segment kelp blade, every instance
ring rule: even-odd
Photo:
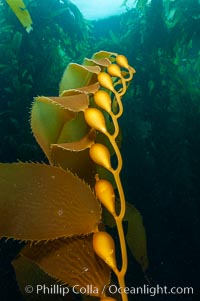
[[[32,29],[31,24],[32,26],[32,20],[30,15],[23,1],[24,0],[6,0],[6,1],[16,16],[20,22],[26,29],[27,32],[29,33]]]
[[[15,270],[16,277],[17,281],[20,291],[23,296],[23,300],[30,301],[63,301],[63,294],[48,294],[48,289],[55,287],[55,292],[57,287],[60,287],[60,284],[56,282],[53,278],[46,273],[35,263],[27,258],[23,256],[19,256],[11,262]],[[33,288],[31,295],[25,291],[26,286],[30,284]],[[67,296],[67,300],[71,300],[69,293]],[[40,291],[41,285],[43,289]],[[38,287],[38,292],[36,291]]]
[[[50,98],[46,97],[36,97],[32,107],[31,114],[31,128],[36,139],[38,143],[46,155],[49,160],[50,154],[49,155],[51,143],[56,143],[60,136],[63,128],[66,123],[71,120],[75,117],[75,113],[66,109],[66,110],[60,105],[54,103]]]
[[[81,88],[89,85],[94,84],[97,82],[97,74],[101,71],[100,67],[96,66],[91,66],[93,67],[88,66],[84,66],[73,63],[69,64],[64,73],[60,83],[59,94],[61,94],[64,90]]]
[[[79,292],[81,287],[86,287],[89,285],[93,287],[93,291],[87,292],[86,294],[94,296],[100,296],[104,288],[104,286],[108,284],[110,279],[110,269],[95,253],[93,249],[92,238],[92,234],[79,237],[63,238],[48,242],[45,244],[41,242],[35,245],[27,245],[22,251],[23,255],[39,265],[44,271],[56,279],[73,287]]]
[[[133,204],[126,202],[126,212],[124,217],[124,221],[128,222],[128,227],[126,237],[126,241],[129,248],[136,261],[139,263],[141,267],[144,272],[147,270],[148,266],[147,244],[146,236],[146,232],[143,224],[143,220],[141,215],[139,211],[135,208]],[[113,217],[105,210],[103,210],[103,219],[104,223],[110,227],[115,227],[115,222]],[[117,199],[116,205],[117,211],[119,210],[120,206],[119,200]]]
[[[69,170],[87,183],[91,185],[91,187],[94,186],[95,180],[95,164],[91,159],[89,153],[89,148],[94,142],[96,135],[95,130],[90,130],[90,132],[80,140],[71,143],[55,144],[51,145],[51,161],[53,165],[59,166],[66,170]]]
[[[147,243],[146,236],[146,232],[144,226],[142,217],[140,213],[132,204],[126,203],[127,204],[126,213],[124,219],[129,222],[128,223],[128,230],[126,236],[126,240],[129,247],[133,255],[137,261],[141,266],[144,272],[145,272],[148,267]]]
[[[11,237],[21,240],[48,240],[60,237],[66,237],[74,235],[90,233],[95,230],[100,220],[100,207],[94,195],[88,185],[87,185],[71,173],[59,168],[43,164],[25,163],[2,164],[1,162],[0,167],[0,237]]]
[[[79,112],[81,106],[83,105],[87,107],[88,103],[86,94],[80,94],[78,95],[74,95],[74,102],[71,101],[71,96],[65,98],[69,100],[61,104],[57,100],[62,100],[66,97],[47,98],[49,97],[36,97],[32,107],[31,116],[31,126],[34,136],[51,163],[50,154],[50,148],[51,144],[64,143],[80,140],[82,138],[89,132],[89,128],[85,121],[83,112]],[[79,95],[83,96],[84,96],[84,100],[79,99]]]

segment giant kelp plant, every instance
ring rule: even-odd
[[[132,221],[136,209],[128,203],[126,214],[126,203],[120,177],[122,166],[122,159],[119,149],[119,131],[118,118],[124,113],[121,98],[126,92],[128,82],[130,82],[135,72],[123,55],[102,51],[93,55],[92,59],[84,59],[82,65],[70,64],[65,71],[60,84],[60,95],[56,97],[35,97],[31,112],[31,127],[35,137],[49,161],[49,165],[38,163],[0,163],[0,201],[1,213],[0,236],[11,238],[26,242],[25,247],[20,251],[21,256],[14,261],[18,280],[24,290],[22,283],[27,280],[28,271],[37,269],[35,264],[52,277],[73,287],[76,286],[76,290],[81,292],[81,287],[85,287],[87,295],[95,296],[105,300],[110,300],[107,295],[105,287],[109,286],[111,269],[116,275],[121,289],[122,300],[127,300],[124,280],[127,267],[126,245],[122,222],[125,218],[130,223],[126,237],[128,245],[145,272],[147,265],[146,242],[145,233],[141,218],[135,220],[135,228]],[[113,239],[99,223],[102,222],[112,224],[114,219],[119,237],[119,241],[121,248],[121,263],[117,263],[115,253],[115,243]],[[104,220],[100,202],[110,214]],[[112,156],[116,156],[117,163],[114,168]],[[90,284],[90,291],[86,288]],[[95,190],[96,198],[92,190]],[[138,246],[137,237],[140,242]]]

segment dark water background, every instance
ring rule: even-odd
[[[124,114],[120,122],[123,133],[122,153],[124,162],[122,176],[123,184],[127,200],[135,205],[142,214],[147,234],[148,245],[149,267],[147,273],[152,285],[182,286],[193,286],[196,295],[199,291],[200,217],[200,84],[200,47],[200,3],[196,0],[182,0],[172,1],[152,0],[149,6],[141,5],[124,15],[94,22],[84,20],[77,8],[67,1],[62,5],[56,0],[26,1],[33,20],[33,30],[30,34],[26,33],[4,1],[1,1],[0,12],[0,162],[13,162],[17,160],[45,161],[44,155],[32,136],[29,125],[30,109],[33,97],[39,95],[57,95],[59,82],[66,65],[70,62],[81,63],[84,57],[90,57],[95,51],[104,50],[125,54],[131,64],[138,71],[124,99]],[[14,272],[10,263],[22,246],[16,241],[1,239],[0,244],[0,300],[23,300],[18,290]],[[143,285],[145,278],[129,253],[129,267],[127,275],[127,286]],[[148,300],[152,298],[159,300],[195,300],[195,296],[160,296],[153,297],[137,296],[132,300]],[[62,13],[63,5],[67,8]]]

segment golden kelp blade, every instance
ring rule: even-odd
[[[66,238],[68,239],[61,238],[44,244],[41,242],[35,245],[30,246],[28,245],[22,250],[22,254],[36,263],[47,273],[53,277],[71,286],[76,286],[77,291],[80,291],[81,286],[86,288],[89,285],[93,287],[92,291],[85,293],[94,296],[100,296],[104,288],[104,286],[108,284],[110,279],[110,269],[101,259],[97,257],[93,249],[92,240],[93,233],[86,236]],[[94,290],[96,286],[97,290]]]
[[[30,15],[23,1],[24,0],[6,0],[6,1],[16,16],[20,22],[26,29],[27,32],[29,33],[32,29],[31,24],[32,26],[32,20]]]
[[[53,165],[61,167],[66,170],[70,170],[73,174],[77,174],[78,177],[93,187],[95,182],[95,164],[91,159],[89,155],[89,148],[94,142],[96,135],[95,130],[89,130],[91,131],[80,140],[73,142],[69,143],[51,144],[51,154],[50,158]],[[78,132],[78,127],[77,130]]]
[[[63,301],[63,295],[59,294],[55,294],[49,295],[48,294],[44,295],[43,291],[39,291],[39,293],[36,291],[37,285],[41,286],[42,285],[46,287],[50,288],[57,285],[59,286],[61,285],[55,281],[57,280],[54,279],[46,273],[36,264],[34,262],[23,256],[19,256],[11,262],[15,270],[16,277],[17,281],[20,291],[23,296],[23,300],[30,301]],[[25,290],[25,289],[27,285],[31,285],[34,289],[30,296]],[[67,300],[71,300],[69,294],[67,296]]]
[[[63,90],[63,91],[60,96],[63,96],[68,95],[69,91],[75,91],[88,93],[93,94],[99,90],[100,88],[100,86],[98,82],[94,82],[96,83],[89,85],[77,88],[78,89]]]
[[[68,93],[68,95],[67,95],[63,93],[62,96],[58,97],[50,97],[51,100],[55,102],[55,104],[60,104],[64,108],[69,109],[74,112],[79,112],[84,110],[88,107],[89,103],[88,97],[86,93],[81,91],[73,90],[73,94],[67,91]]]
[[[60,97],[54,97],[50,98],[46,97],[36,97],[32,107],[31,114],[31,126],[34,136],[49,160],[50,162],[50,148],[51,144],[64,143],[82,139],[81,138],[89,132],[89,128],[85,121],[84,117],[83,112],[77,112],[82,106],[87,107],[89,103],[87,99],[87,94],[78,92],[78,95],[76,94],[72,96]]]
[[[59,168],[43,164],[25,163],[20,163],[6,164],[0,164],[0,237],[11,237],[21,240],[48,240],[60,237],[66,237],[74,235],[90,233],[95,230],[100,220],[100,207],[94,195],[88,185],[87,185],[71,173]]]
[[[89,66],[93,66],[98,65],[104,68],[104,67],[108,67],[111,63],[111,61],[109,59],[105,58],[94,60],[96,59],[91,59],[85,58],[83,62],[83,65]]]
[[[90,85],[91,85],[97,82],[97,75],[101,70],[99,66],[87,66],[79,65],[74,63],[70,63],[72,64],[69,64],[64,73],[60,83],[59,94],[60,94],[65,90],[72,89],[76,89]]]
[[[107,58],[107,60],[108,58],[111,62],[115,60],[111,57],[118,55],[117,54],[117,53],[110,52],[104,51],[101,51],[94,53],[92,57],[93,60],[98,60]]]
[[[64,108],[57,104],[57,106],[49,97],[36,97],[32,107],[31,114],[31,128],[36,139],[36,140],[44,152],[48,159],[50,159],[50,146],[52,143],[56,143],[60,136],[63,128],[66,123],[70,120],[75,119],[75,113]]]

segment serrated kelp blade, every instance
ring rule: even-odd
[[[80,87],[76,89],[63,90],[61,94],[60,95],[61,97],[66,96],[71,96],[71,95],[83,93],[83,92],[89,94],[93,94],[99,90],[100,88],[100,86],[98,82],[95,83],[87,86],[81,87]],[[85,106],[84,110],[86,108]]]
[[[89,59],[85,58],[83,62],[83,65],[92,66],[98,65],[102,68],[107,67],[111,64],[111,61],[107,58],[95,59],[97,60],[93,59]]]
[[[116,53],[104,51],[100,51],[95,53],[94,53],[92,57],[93,60],[99,60],[107,58],[108,59],[112,62],[113,60],[114,62],[113,55],[114,57],[118,54]]]
[[[11,237],[21,240],[49,240],[61,237],[67,237],[75,234],[90,233],[95,230],[100,220],[100,207],[91,189],[82,181],[71,173],[60,168],[43,164],[25,163],[20,163],[6,164],[0,163],[0,237]]]
[[[50,98],[44,97],[36,97],[32,107],[31,114],[31,128],[36,140],[46,155],[49,160],[49,156],[50,146],[52,143],[56,143],[59,138],[63,128],[66,123],[70,120],[74,118],[76,113],[65,109],[60,106],[55,104]]]
[[[89,129],[91,130],[89,131],[79,140],[74,141],[66,143],[62,143],[52,144],[51,147],[52,152],[55,147],[58,148],[60,148],[64,150],[76,151],[77,152],[83,151],[88,148],[90,148],[93,143],[95,143],[96,133],[97,132],[93,129]]]
[[[18,285],[21,293],[23,296],[23,300],[30,301],[64,301],[62,293],[58,294],[54,293],[50,294],[47,294],[48,288],[51,289],[51,288],[55,290],[55,292],[60,290],[62,292],[60,288],[61,284],[59,283],[53,278],[46,273],[35,263],[31,260],[23,256],[19,256],[11,262],[14,268]],[[33,291],[30,296],[26,291],[28,285],[33,286]],[[71,300],[70,298],[70,294],[67,295],[67,300]],[[37,286],[39,290],[42,285],[42,289],[37,291]]]
[[[48,242],[45,244],[42,242],[32,246],[28,245],[22,250],[22,254],[36,263],[48,274],[64,283],[74,287],[76,284],[77,292],[82,287],[87,287],[87,285],[91,285],[94,290],[95,286],[98,290],[96,292],[91,292],[90,295],[99,296],[103,290],[105,285],[109,284],[110,278],[110,269],[95,253],[93,249],[92,238],[92,234],[86,236],[66,238],[66,239],[63,238]]]
[[[55,142],[51,144],[66,143],[77,141],[81,139],[90,132],[90,128],[86,122],[84,117],[84,113],[82,112],[77,112],[74,119],[70,120],[64,124],[62,129],[59,134],[59,136],[56,142]]]
[[[65,170],[69,170],[75,174],[86,182],[92,186],[95,182],[95,176],[96,170],[95,165],[91,158],[89,154],[89,147],[94,143],[96,135],[95,130],[89,130],[91,131],[80,140],[69,143],[57,144],[51,145],[51,161],[53,165],[60,166]]]
[[[92,187],[94,187],[96,170],[94,162],[91,159],[89,153],[89,149],[86,149],[82,151],[75,151],[67,150],[61,147],[57,147],[56,145],[53,146],[51,160],[52,164],[56,166],[60,166],[64,169],[66,170],[70,170],[72,173],[77,174],[78,177],[83,180],[87,183]]]
[[[97,66],[83,66],[78,64],[72,63],[70,64],[69,64],[64,73],[60,83],[59,94],[61,94],[64,90],[80,88],[97,82],[97,74],[102,70]]]
[[[56,103],[57,103],[64,107],[64,108],[74,112],[84,111],[88,106],[89,104],[89,98],[87,94],[81,91],[75,91],[74,89],[74,93],[71,95],[65,93],[65,96],[63,92],[62,96],[58,97],[50,97],[50,99]]]

